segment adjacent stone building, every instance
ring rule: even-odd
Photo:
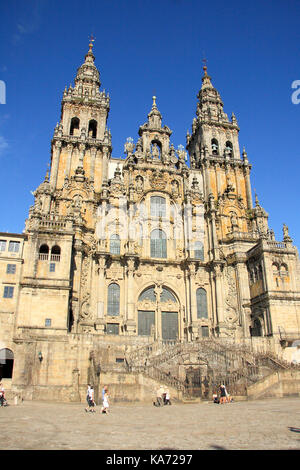
[[[61,117],[52,138],[50,171],[34,193],[35,201],[30,210],[23,235],[0,233],[0,270],[3,292],[0,298],[0,357],[2,375],[12,389],[23,392],[26,397],[83,399],[87,382],[98,380],[102,372],[125,362],[126,353],[148,344],[167,342],[194,342],[204,338],[227,339],[234,343],[256,343],[291,361],[300,336],[300,279],[298,254],[285,225],[283,241],[276,241],[268,225],[268,216],[256,197],[253,205],[250,178],[251,165],[245,150],[240,154],[238,123],[233,113],[230,120],[224,111],[221,97],[212,84],[205,67],[191,131],[187,135],[186,150],[182,145],[176,150],[170,142],[172,131],[164,125],[154,97],[146,122],[140,126],[136,142],[129,137],[125,145],[126,159],[112,158],[111,132],[106,128],[111,99],[101,88],[100,77],[94,62],[92,42],[83,64],[78,69],[74,86],[64,90],[61,106]],[[130,374],[120,379],[130,385]]]

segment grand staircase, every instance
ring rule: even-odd
[[[270,352],[255,352],[245,345],[232,343],[222,339],[204,338],[193,343],[183,342],[155,342],[133,350],[125,356],[125,361],[128,372],[141,373],[180,392],[183,397],[191,397],[199,394],[204,398],[211,399],[211,395],[221,382],[225,384],[231,395],[238,396],[246,396],[248,387],[256,383],[277,371],[291,369],[296,369],[300,371],[300,365],[293,365],[284,361]],[[196,384],[188,380],[184,380],[174,373],[178,364],[184,365],[185,363],[192,364],[197,370],[197,365],[206,365],[206,376],[201,378],[201,383]],[[206,385],[201,387],[202,383]]]

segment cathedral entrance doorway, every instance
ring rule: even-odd
[[[161,338],[164,342],[175,341],[179,338],[179,304],[177,299],[170,289],[166,287],[157,286],[153,286],[144,290],[139,297],[138,302],[138,310],[137,314],[138,324],[138,335],[145,336],[152,336],[156,339]]]

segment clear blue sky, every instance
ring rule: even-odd
[[[171,139],[176,149],[180,143],[185,145],[186,132],[191,126],[196,109],[196,96],[201,84],[203,56],[207,58],[208,71],[214,85],[222,96],[225,111],[230,117],[233,110],[240,126],[240,147],[245,145],[252,168],[252,187],[256,189],[261,204],[269,214],[269,226],[275,230],[276,239],[282,240],[282,223],[287,224],[295,244],[300,248],[300,219],[299,215],[300,155],[299,138],[300,106],[292,103],[292,82],[300,79],[300,2],[288,0],[243,2],[239,1],[163,0],[84,0],[61,1],[47,0],[11,0],[1,4],[0,59],[0,79],[6,83],[6,105],[0,104],[0,160],[1,166],[0,231],[21,232],[33,198],[31,193],[43,180],[50,157],[50,143],[55,125],[60,117],[60,104],[64,88],[73,82],[77,68],[83,63],[91,32],[96,36],[94,50],[103,88],[110,93],[111,107],[108,124],[112,134],[113,157],[122,157],[125,139],[130,136],[137,140],[138,127],[146,121],[155,90],[158,107],[163,116],[163,122],[173,130]]]

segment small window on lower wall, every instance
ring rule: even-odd
[[[209,330],[208,326],[202,326],[201,329],[201,333],[202,337],[209,337]]]
[[[45,327],[50,327],[51,325],[51,319],[47,318],[45,320]]]
[[[119,333],[119,324],[115,323],[107,323],[106,328],[106,332],[107,334],[118,335]]]
[[[55,272],[55,263],[50,263],[49,270],[51,272]]]

